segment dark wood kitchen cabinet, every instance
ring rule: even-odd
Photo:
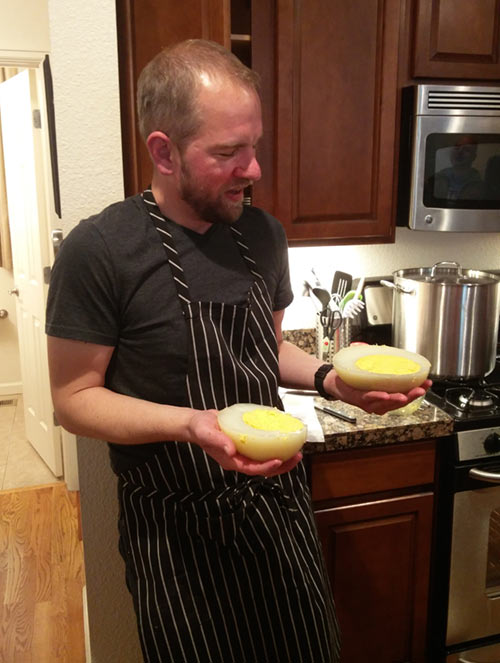
[[[268,127],[262,162],[266,180],[255,186],[255,204],[268,208],[285,226],[290,243],[294,245],[391,241],[394,230],[394,186],[397,114],[397,74],[401,0],[370,1],[362,0],[280,0],[260,24],[266,25],[268,43],[263,46],[260,30],[255,28],[251,39],[258,39],[253,48],[253,66],[263,72],[269,52],[275,57],[263,91],[264,103],[275,122]]]
[[[414,30],[413,77],[418,77],[475,80],[483,80],[500,79],[500,10],[498,0],[416,0]]]
[[[142,67],[161,47],[187,37],[205,37],[230,46],[230,32],[249,32],[233,42],[233,50],[239,55],[247,53],[253,67],[261,74],[264,123],[264,135],[258,154],[263,172],[263,178],[253,188],[253,202],[275,215],[284,224],[291,245],[392,241],[394,236],[394,190],[397,114],[397,74],[401,0],[278,0],[186,0],[181,3],[170,0],[117,0],[117,14],[125,183],[126,195],[134,193],[150,182],[151,165],[136,128],[135,101],[135,82]]]
[[[151,182],[152,168],[148,153],[140,136],[137,124],[136,103],[136,83],[141,70],[162,48],[181,40],[192,38],[205,38],[230,46],[230,22],[229,0],[136,0],[116,0],[118,54],[124,177],[125,195],[132,195],[144,189]]]
[[[350,663],[426,663],[425,653],[434,495],[435,445],[433,440],[413,443],[316,455],[311,462],[311,485],[316,521],[335,600],[342,636],[342,658]]]

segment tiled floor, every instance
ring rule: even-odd
[[[58,481],[25,437],[22,395],[14,395],[12,396],[0,396],[0,490],[6,490],[29,486],[46,484]],[[1,404],[6,401],[13,401],[13,404]]]

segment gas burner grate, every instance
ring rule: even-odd
[[[478,378],[451,378],[435,379],[426,397],[427,401],[445,411],[455,422],[455,430],[465,430],[472,427],[481,428],[488,426],[500,426],[500,361],[497,361],[494,370],[488,375]]]
[[[454,400],[457,400],[461,407],[480,410],[483,409],[490,409],[498,404],[498,397],[494,394],[485,389],[480,388],[476,389],[467,389],[460,389],[458,395],[455,395],[449,399],[447,391],[448,400],[454,405]]]
[[[460,411],[475,411],[479,413],[481,410],[488,411],[497,407],[499,401],[498,396],[488,390],[481,387],[476,388],[466,387],[454,387],[446,389],[444,396],[445,402]]]

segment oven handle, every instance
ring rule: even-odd
[[[470,478],[492,483],[500,483],[500,473],[487,472],[487,471],[476,468],[471,468],[469,471],[469,476]]]

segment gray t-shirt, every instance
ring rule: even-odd
[[[156,402],[177,405],[185,404],[185,377],[187,369],[186,328],[164,247],[140,196],[134,196],[107,208],[99,214],[79,223],[65,239],[54,263],[48,297],[46,331],[49,335],[115,347],[106,376],[106,386],[116,392]],[[239,251],[230,228],[222,224],[214,224],[205,234],[201,235],[168,221],[193,300],[225,302],[232,305],[245,304],[252,277]],[[282,310],[291,303],[293,296],[290,285],[286,236],[280,222],[255,207],[245,207],[242,215],[235,225],[242,234],[260,273],[265,281],[275,310]],[[153,452],[155,445],[137,445],[139,456]],[[135,451],[123,445],[121,451],[128,456]]]

